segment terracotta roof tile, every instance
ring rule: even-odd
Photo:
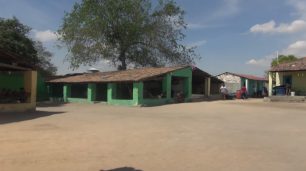
[[[158,76],[171,72],[185,68],[190,66],[179,66],[177,67],[169,67],[153,68],[153,67],[137,69],[133,69],[122,71],[103,72],[91,73],[74,76],[66,77],[64,78],[54,79],[47,82],[51,83],[67,83],[98,82],[125,82],[138,81]]]
[[[270,71],[274,72],[281,71],[306,71],[306,57],[302,58],[296,61],[287,63],[280,64],[274,67],[272,67]]]
[[[240,74],[228,72],[226,72],[226,73],[240,77],[245,78],[252,80],[261,81],[267,81],[269,80],[263,77],[260,77],[252,75],[244,74]],[[224,72],[223,74],[225,74]],[[220,75],[222,75],[221,73]]]

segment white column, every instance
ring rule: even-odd
[[[272,96],[273,82],[273,78],[272,74],[274,73],[270,72],[269,73],[269,87],[268,88],[269,96]]]
[[[276,72],[276,86],[279,86],[283,84],[283,74],[279,72]]]
[[[249,93],[249,84],[248,86],[249,80],[247,78],[245,81],[245,85],[248,93]]]

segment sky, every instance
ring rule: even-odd
[[[185,11],[185,20],[188,25],[185,31],[186,37],[182,43],[188,46],[196,46],[196,52],[201,56],[201,60],[195,62],[197,67],[214,75],[220,74],[224,72],[231,72],[263,76],[265,70],[268,70],[272,59],[276,57],[277,53],[286,55],[291,54],[301,57],[306,57],[306,0],[213,0],[176,0],[177,4],[181,6]],[[36,40],[42,41],[46,48],[54,54],[52,61],[58,68],[58,74],[65,74],[75,72],[84,72],[91,67],[95,67],[102,71],[114,70],[115,68],[109,66],[102,61],[93,66],[83,66],[76,70],[72,70],[65,58],[67,54],[66,48],[59,48],[58,45],[56,32],[62,23],[65,12],[71,11],[74,3],[80,0],[0,0],[0,17],[7,18],[17,17],[21,22],[33,28],[29,36]]]

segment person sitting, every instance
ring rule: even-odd
[[[245,85],[245,83],[241,89],[241,98],[243,99],[247,99],[248,98],[247,95],[247,89]]]

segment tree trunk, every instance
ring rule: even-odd
[[[126,70],[127,68],[126,59],[125,52],[121,52],[119,58],[120,63],[121,61],[121,65],[118,66],[118,70]]]

